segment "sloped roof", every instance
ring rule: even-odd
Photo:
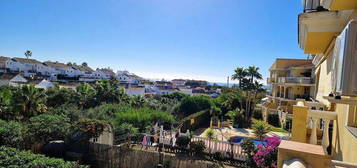
[[[38,84],[35,86],[38,88],[49,88],[54,87],[54,84],[51,82],[45,79],[43,80]]]
[[[97,71],[99,71],[103,72],[112,76],[115,76],[115,74],[112,69],[106,68],[98,68]]]
[[[17,75],[10,80],[10,82],[19,83],[26,83],[29,81],[23,77],[19,74]]]
[[[11,59],[8,57],[0,56],[0,62],[6,62],[4,61]]]
[[[95,71],[93,69],[88,66],[76,65],[71,66],[82,71],[88,71],[90,72]]]
[[[42,63],[34,59],[20,58],[16,58],[16,57],[12,59],[21,63],[25,63],[38,64],[42,64]]]
[[[70,68],[72,67],[65,64],[57,62],[53,62],[47,61],[43,63],[45,64],[52,67],[57,68]]]

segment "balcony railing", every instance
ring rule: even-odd
[[[322,130],[322,137],[321,144],[323,147],[326,153],[329,153],[327,152],[327,148],[330,144],[329,131],[330,122],[336,120],[337,118],[337,113],[335,112],[328,111],[314,110],[310,110],[308,114],[308,128],[312,129],[311,130],[311,133],[309,141],[310,144],[314,144],[317,145],[318,143],[317,132],[318,130]]]
[[[304,9],[304,13],[309,12],[317,11],[317,9],[320,5],[321,7],[320,0],[302,0]]]
[[[311,84],[312,82],[312,78],[310,77],[279,77],[278,79],[278,83],[290,83],[305,84]]]

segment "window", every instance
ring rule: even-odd
[[[347,125],[346,127],[351,133],[353,135],[357,138],[357,106],[351,105],[349,105],[347,117]]]

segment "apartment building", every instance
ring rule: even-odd
[[[289,166],[289,165],[298,164],[302,167],[306,167],[310,166],[315,168],[336,167],[349,167],[353,168],[357,167],[357,77],[357,57],[356,53],[357,21],[357,0],[303,0],[304,11],[298,17],[298,42],[302,50],[307,54],[311,54],[313,58],[312,62],[315,68],[315,78],[316,88],[315,99],[325,105],[324,110],[318,110],[309,108],[307,103],[302,100],[293,106],[292,141],[282,141],[279,147],[278,162],[278,167]]]
[[[284,126],[287,117],[290,117],[292,113],[292,108],[296,101],[302,99],[308,101],[312,101],[315,93],[314,67],[311,59],[288,59],[278,58],[272,65],[269,70],[270,72],[270,76],[267,80],[267,83],[271,88],[267,95],[268,101],[262,105],[263,111],[263,119],[267,122],[269,114],[279,114],[281,126]]]

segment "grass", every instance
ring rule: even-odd
[[[275,126],[268,124],[270,123],[265,122],[267,125],[268,126],[270,127],[270,131],[275,132],[286,133],[290,133],[288,131],[282,128],[278,127],[273,127]],[[253,122],[257,121],[259,120],[253,119],[252,118]]]

